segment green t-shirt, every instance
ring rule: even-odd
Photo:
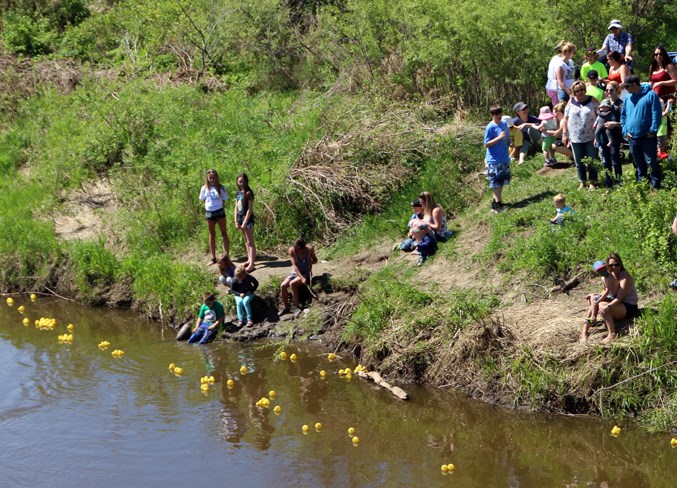
[[[586,95],[592,96],[596,98],[598,102],[601,102],[604,94],[604,91],[600,88],[592,85],[588,85],[586,89]]]
[[[596,70],[598,74],[600,79],[608,78],[608,73],[606,67],[599,61],[595,61],[597,62],[591,64],[587,62],[582,65],[580,75],[582,80],[587,81],[587,73],[591,70]]]
[[[223,305],[219,301],[215,301],[211,309],[205,303],[201,307],[198,316],[201,322],[206,322],[210,324],[214,324],[220,318],[225,316],[225,311]]]

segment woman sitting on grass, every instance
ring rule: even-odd
[[[451,237],[452,233],[447,228],[447,216],[443,207],[436,203],[431,193],[424,191],[419,196],[419,200],[421,201],[423,208],[423,220],[427,223],[429,228],[432,232],[434,237],[437,242],[445,242]]]
[[[235,271],[234,277],[231,283],[231,292],[234,296],[236,304],[236,309],[239,322],[237,327],[243,327],[245,324],[245,317],[247,321],[245,325],[250,326],[254,324],[251,306],[251,302],[254,296],[254,293],[258,287],[259,283],[253,276],[248,273],[244,265],[239,265]]]
[[[637,291],[632,276],[625,270],[620,256],[616,253],[610,253],[606,260],[606,266],[610,273],[618,282],[619,288],[615,298],[609,302],[603,302],[599,304],[599,312],[607,328],[608,334],[602,342],[610,342],[614,340],[617,335],[615,327],[615,322],[623,319],[636,317],[639,313]],[[587,333],[584,331],[581,336],[581,341],[587,340]]]
[[[600,325],[597,321],[600,303],[611,302],[617,295],[619,287],[618,281],[608,271],[605,261],[597,261],[593,264],[593,268],[597,276],[601,277],[603,288],[601,294],[590,294],[586,296],[589,306],[588,313],[581,336],[582,341],[586,341],[590,326]]]

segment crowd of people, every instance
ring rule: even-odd
[[[538,117],[530,114],[528,105],[521,100],[513,106],[514,116],[505,115],[500,104],[490,107],[491,120],[484,131],[486,175],[492,193],[491,212],[498,213],[504,211],[503,188],[511,182],[511,163],[523,164],[527,157],[541,151],[547,168],[558,165],[557,153],[574,160],[580,189],[596,190],[600,182],[596,162],[601,158],[606,188],[620,185],[622,173],[621,157],[623,144],[627,143],[638,181],[648,179],[655,190],[661,186],[660,160],[667,158],[668,115],[672,109],[677,83],[677,69],[662,44],[654,49],[647,83],[631,72],[635,42],[619,20],[612,20],[600,49],[589,45],[585,51],[585,61],[578,71],[573,59],[578,49],[572,42],[560,41],[547,69],[546,95],[549,103],[540,108]],[[236,267],[231,260],[224,205],[229,195],[215,170],[208,170],[199,198],[204,202],[209,234],[210,264],[219,264],[220,280],[235,298],[239,327],[253,325],[251,302],[259,283],[250,273],[255,270],[256,250],[254,239],[254,194],[245,173],[238,175],[234,211],[234,225],[243,234],[247,258],[243,265]],[[597,324],[598,314],[607,328],[607,342],[615,338],[614,320],[637,315],[637,295],[632,278],[624,268],[620,256],[612,252],[605,260],[594,263],[594,271],[603,278],[603,292],[588,296],[590,307],[580,340],[587,339],[589,328]],[[419,267],[437,251],[438,243],[447,241],[453,233],[447,228],[447,213],[428,191],[423,191],[411,204],[413,213],[408,222],[406,239],[394,248],[417,254]],[[311,293],[312,265],[318,261],[313,247],[298,239],[288,252],[293,271],[280,285],[281,315],[293,312],[296,317],[301,310],[300,292],[306,285]],[[209,342],[223,322],[223,306],[210,294],[206,294],[190,342]],[[557,214],[549,221],[553,226],[562,225],[567,217],[574,214],[561,193],[552,198]],[[216,261],[216,226],[221,233],[225,255]]]

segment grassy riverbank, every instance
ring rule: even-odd
[[[536,106],[543,100],[541,74],[555,42],[563,36],[582,46],[605,35],[606,19],[589,26],[589,33],[572,30],[566,15],[548,24],[550,4],[527,2],[531,17],[517,15],[527,7],[513,0],[485,5],[437,1],[365,2],[275,2],[196,3],[188,11],[175,2],[92,2],[15,6],[3,16],[0,91],[0,291],[58,293],[90,304],[132,307],[150,317],[179,324],[192,314],[203,290],[215,287],[213,275],[207,270],[207,233],[197,195],[206,169],[214,166],[232,194],[237,173],[247,172],[256,192],[256,240],[260,253],[277,254],[301,233],[321,245],[323,257],[350,271],[361,266],[355,255],[387,249],[404,234],[409,201],[423,189],[430,190],[453,218],[456,237],[441,247],[436,257],[419,270],[396,254],[379,256],[373,269],[331,277],[354,296],[334,323],[336,342],[392,376],[457,388],[481,399],[538,410],[639,417],[657,431],[674,429],[677,416],[675,304],[667,285],[677,272],[677,253],[669,226],[676,209],[677,176],[666,166],[666,189],[656,192],[628,180],[614,191],[578,192],[573,169],[542,171],[539,157],[514,170],[512,185],[504,192],[509,212],[489,215],[483,170],[482,128],[487,105],[498,98],[506,104],[521,98]],[[598,287],[589,271],[590,263],[614,250],[621,254],[638,283],[645,312],[612,346],[600,346],[597,333],[585,347],[576,342],[585,292]],[[596,9],[592,18],[628,17],[632,32],[646,43],[670,42],[677,11],[670,2],[656,2],[641,13],[624,4],[585,6],[574,0],[567,12]],[[547,223],[552,214],[551,196],[564,192],[577,217],[555,232]],[[550,286],[577,276],[583,283],[566,296],[549,293]],[[242,236],[230,227],[232,250],[243,250]],[[322,318],[313,315],[306,330],[317,331]],[[505,18],[511,18],[512,32],[505,33]],[[265,286],[271,302],[276,286]]]

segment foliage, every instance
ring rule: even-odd
[[[76,241],[69,245],[68,253],[71,264],[75,269],[76,284],[81,295],[91,301],[98,302],[96,295],[109,287],[114,283],[119,267],[118,259],[106,248],[104,240],[100,239],[99,241]]]

